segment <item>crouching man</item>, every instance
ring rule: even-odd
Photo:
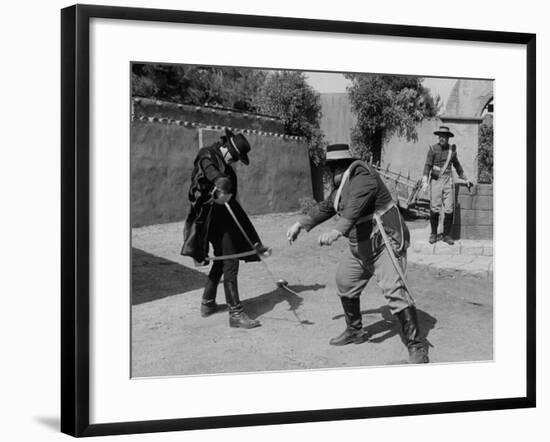
[[[287,238],[291,244],[303,229],[307,231],[337,214],[342,215],[334,229],[323,233],[319,238],[319,245],[329,246],[343,236],[348,238],[349,244],[348,252],[341,260],[336,273],[336,285],[345,316],[346,328],[342,334],[330,340],[331,345],[343,345],[362,342],[369,339],[363,328],[359,296],[373,275],[381,288],[392,313],[397,316],[402,328],[404,340],[408,349],[410,363],[429,363],[426,345],[420,338],[415,305],[407,289],[404,277],[406,266],[406,253],[409,242],[409,231],[387,188],[378,174],[365,163],[352,157],[347,144],[327,146],[327,163],[330,167],[333,177],[334,190],[328,199],[317,204],[308,215],[303,217],[288,229]]]

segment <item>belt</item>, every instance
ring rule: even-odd
[[[447,167],[442,172],[442,167],[434,166],[433,165],[432,169],[437,172],[439,172],[441,176],[446,175],[450,175],[451,173],[451,168]]]
[[[382,208],[377,210],[373,213],[359,218],[356,222],[355,225],[363,224],[364,223],[373,220],[375,215],[382,216],[394,207],[397,208],[396,204],[392,201],[391,202],[387,204],[383,207]]]

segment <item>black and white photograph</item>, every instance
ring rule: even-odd
[[[369,441],[455,442],[543,440],[550,411],[550,383],[544,379],[550,361],[547,262],[550,174],[545,173],[549,158],[547,125],[550,113],[549,61],[550,31],[544,2],[465,1],[446,4],[438,0],[375,2],[317,2],[233,0],[104,0],[87,4],[30,1],[7,3],[2,24],[2,237],[2,418],[2,441],[60,442],[72,437],[131,442],[334,441],[351,438]]]
[[[371,73],[312,71],[134,61],[130,63],[130,90],[131,350],[131,378],[203,375],[472,362],[490,363],[494,359],[493,220],[493,121],[495,114],[494,79]]]

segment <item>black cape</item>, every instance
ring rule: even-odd
[[[222,177],[230,180],[233,196],[228,204],[253,245],[262,243],[248,216],[237,200],[237,177],[231,166],[225,163],[219,151],[220,143],[200,149],[194,163],[189,192],[190,210],[184,225],[184,242],[181,251],[182,255],[191,257],[202,264],[208,258],[209,242],[216,242],[222,245],[213,253],[217,256],[224,255],[230,255],[253,250],[249,242],[242,233],[226,207],[212,202],[211,193],[214,187],[214,181]],[[256,254],[240,258],[247,262],[260,260]],[[223,236],[225,241],[216,241]]]

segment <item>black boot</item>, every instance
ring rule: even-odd
[[[453,221],[453,214],[452,212],[450,213],[445,213],[444,222],[444,232],[443,241],[450,245],[454,245],[454,241],[452,237],[451,236],[451,232]]]
[[[219,310],[219,306],[215,301],[217,290],[218,283],[210,278],[209,278],[206,283],[202,297],[200,312],[202,317],[207,317],[215,313]]]
[[[415,306],[411,306],[397,313],[397,316],[402,327],[403,337],[409,353],[409,362],[412,364],[428,363],[429,361],[427,347],[422,341],[419,336],[417,314]]]
[[[430,215],[430,220],[431,232],[429,238],[429,242],[430,244],[434,244],[437,240],[437,235],[439,220],[439,213],[431,210]]]
[[[239,298],[239,295],[237,281],[224,281],[224,285],[226,300],[229,307],[229,323],[230,327],[248,329],[258,327],[262,324],[259,321],[249,318],[245,312]]]
[[[344,312],[346,324],[346,329],[338,336],[329,341],[330,345],[340,346],[352,343],[360,343],[368,340],[367,334],[362,330],[362,317],[360,309],[360,298],[352,298],[340,297]]]

